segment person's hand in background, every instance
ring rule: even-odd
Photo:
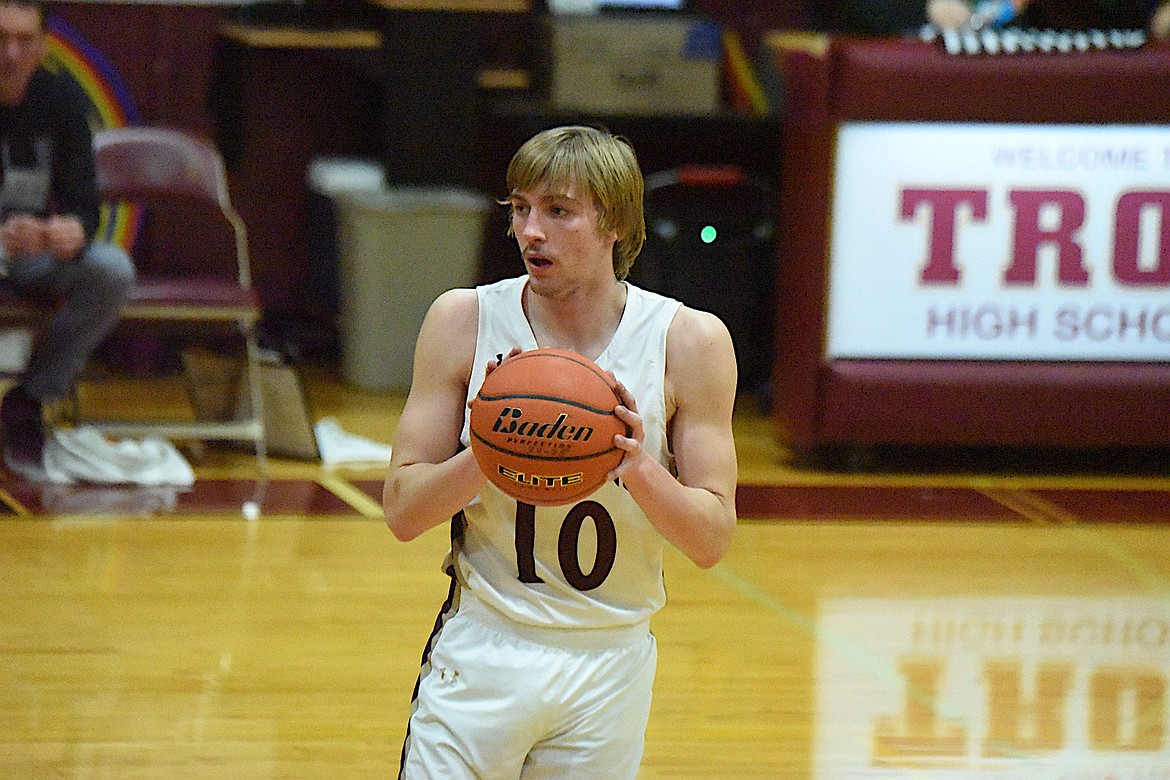
[[[66,260],[76,257],[85,246],[85,234],[84,229],[79,219],[71,215],[54,215],[43,221],[44,248],[59,259]]]
[[[1160,5],[1152,17],[1149,26],[1149,31],[1152,37],[1162,40],[1170,40],[1170,0],[1168,0]]]
[[[967,26],[971,22],[972,10],[965,0],[927,0],[927,16],[931,24],[944,29],[955,29]]]
[[[6,219],[0,229],[0,238],[7,256],[15,258],[30,256],[45,251],[45,237],[41,220],[27,214],[16,214]]]
[[[927,17],[931,24],[944,29],[955,29],[965,27],[999,27],[1009,23],[1028,4],[1028,0],[979,0],[975,3],[964,0],[927,0]]]

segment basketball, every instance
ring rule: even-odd
[[[605,480],[608,473],[621,462],[624,452],[613,445],[614,434],[629,435],[628,427],[614,415],[614,407],[620,403],[611,378],[589,359],[568,350],[541,348],[510,357],[487,376],[470,408],[470,444],[481,470],[495,486],[518,501],[539,506],[565,505],[593,493]]]

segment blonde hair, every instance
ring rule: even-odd
[[[507,169],[506,182],[510,192],[534,189],[542,184],[568,187],[571,183],[584,188],[598,210],[598,228],[603,232],[615,232],[617,239],[613,251],[614,273],[619,280],[624,280],[643,246],[646,236],[643,205],[644,181],[635,153],[628,139],[597,128],[582,126],[564,126],[543,131],[526,141],[514,155]]]

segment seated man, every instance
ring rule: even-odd
[[[35,479],[42,471],[45,436],[41,404],[66,396],[93,351],[116,325],[135,274],[128,254],[112,244],[92,242],[99,220],[99,203],[87,101],[79,86],[65,74],[54,74],[40,65],[46,50],[45,11],[37,0],[0,0],[0,272],[19,293],[60,304],[41,334],[24,375],[0,402],[0,423],[3,427],[5,461],[11,469]]]

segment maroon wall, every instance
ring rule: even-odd
[[[54,7],[52,13],[67,22],[109,59],[125,82],[146,123],[169,125],[204,133],[212,132],[211,120],[206,108],[208,86],[220,24],[226,10],[212,6],[176,5],[156,5],[132,3],[64,3]]]

